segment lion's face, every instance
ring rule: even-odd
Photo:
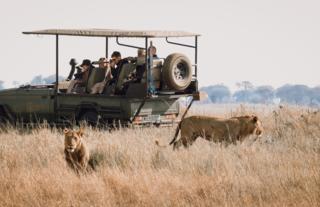
[[[65,149],[69,152],[74,152],[77,147],[78,147],[81,142],[82,137],[83,133],[83,131],[81,128],[80,130],[76,132],[72,130],[66,129],[64,129],[65,139],[64,144],[65,142]]]
[[[250,134],[254,134],[258,136],[261,136],[263,132],[263,129],[261,121],[259,120],[257,116],[252,115],[249,119],[248,125],[250,133]]]

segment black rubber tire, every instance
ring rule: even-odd
[[[88,125],[93,126],[97,126],[98,124],[99,119],[98,114],[96,111],[90,110],[88,111],[84,111],[80,117],[79,121],[80,123],[82,122],[86,122]]]
[[[165,59],[162,71],[163,75],[163,80],[170,89],[181,91],[185,89],[190,85],[192,78],[192,66],[189,59],[185,55],[178,53],[174,53],[172,54],[171,54]]]
[[[3,108],[2,107],[1,105],[0,108],[0,124],[2,124],[2,125],[7,123],[8,121],[7,116],[6,116]]]
[[[0,124],[3,124],[7,122],[6,116],[5,118],[4,116],[0,114]]]
[[[9,123],[10,125],[9,121],[4,115],[0,114],[0,128],[6,128],[8,125]]]

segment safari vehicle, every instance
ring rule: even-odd
[[[51,35],[55,37],[56,49],[56,80],[53,84],[45,85],[25,85],[17,88],[0,91],[0,122],[8,121],[14,123],[18,122],[29,123],[40,122],[45,120],[49,123],[60,124],[72,123],[84,120],[92,124],[102,123],[103,124],[117,123],[132,124],[152,124],[159,125],[171,123],[175,121],[179,114],[179,106],[178,99],[181,97],[193,97],[188,107],[189,110],[193,100],[198,100],[199,96],[197,76],[197,62],[198,34],[179,31],[135,31],[100,29],[81,30],[61,29],[49,29],[46,30],[23,32],[23,34],[43,35]],[[178,53],[169,54],[166,58],[154,60],[148,53],[145,57],[145,70],[143,78],[139,83],[130,83],[125,93],[120,94],[114,93],[90,94],[89,92],[92,86],[104,78],[104,74],[95,69],[91,71],[83,93],[67,93],[67,88],[71,81],[59,81],[59,36],[73,36],[100,37],[105,38],[106,52],[106,58],[109,54],[109,40],[115,40],[117,45],[132,48],[148,50],[153,38],[160,38],[165,39],[167,44],[172,44],[181,47],[187,47],[194,50],[194,61],[192,64],[189,58],[182,54]],[[115,87],[121,87],[124,78],[135,69],[137,63],[126,63],[120,69],[120,74]],[[133,38],[142,38],[142,46],[130,45],[122,43],[119,41],[123,39],[129,40]],[[194,45],[178,43],[168,39],[173,38],[177,39],[184,37],[194,38]]]

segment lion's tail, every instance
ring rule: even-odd
[[[179,133],[181,126],[181,124],[182,120],[178,125],[176,129],[175,134],[173,138],[169,144],[170,145],[172,145],[176,140]]]
[[[168,146],[160,145],[160,144],[158,140],[155,140],[155,143],[158,147],[165,148]]]

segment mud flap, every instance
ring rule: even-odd
[[[146,98],[144,98],[139,107],[138,108],[138,109],[135,114],[131,119],[130,117],[130,123],[133,123],[134,120],[139,114],[146,101]]]
[[[187,108],[181,118],[181,120],[178,125],[176,129],[174,137],[169,144],[170,145],[171,145],[175,142],[178,135],[180,131],[180,126],[182,121],[186,115],[190,108],[193,103],[194,99],[195,100],[193,96]]]

